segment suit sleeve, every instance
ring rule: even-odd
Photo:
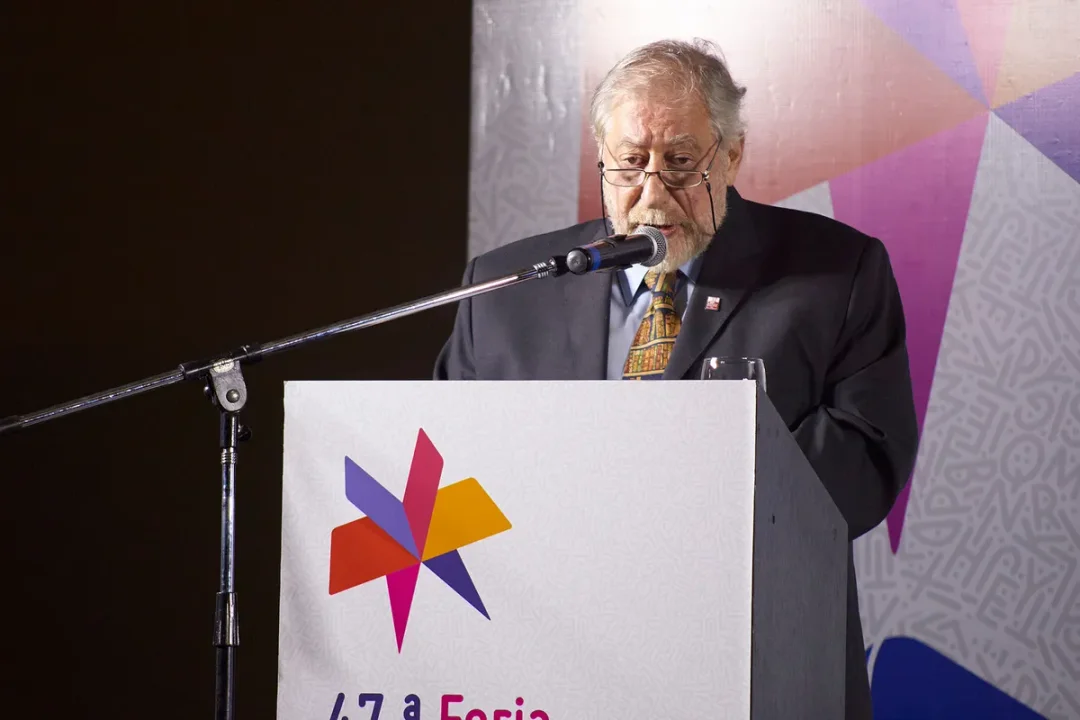
[[[434,380],[472,380],[476,378],[473,348],[472,315],[472,299],[467,299],[459,302],[452,332],[436,359],[434,374]],[[475,260],[471,260],[467,265],[462,282],[463,286],[473,283]]]
[[[875,238],[865,248],[855,274],[844,321],[826,377],[822,403],[796,425],[793,435],[849,525],[849,537],[854,540],[884,520],[913,470],[919,440],[906,343],[906,327],[900,296],[885,247]]]

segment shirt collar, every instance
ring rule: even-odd
[[[636,264],[620,271],[620,284],[623,291],[623,296],[627,305],[631,305],[642,285],[645,276],[650,268]],[[700,266],[701,254],[679,267],[682,276],[692,283],[696,281],[696,276]]]

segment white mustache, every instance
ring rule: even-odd
[[[636,227],[642,225],[654,225],[658,226],[669,225],[682,225],[686,224],[685,218],[678,218],[665,211],[656,209],[646,209],[639,212],[632,212],[627,218],[630,225]]]

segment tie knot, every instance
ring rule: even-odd
[[[654,293],[669,294],[674,294],[677,278],[678,271],[673,271],[662,273],[656,269],[651,269],[645,274],[644,283],[649,290]]]

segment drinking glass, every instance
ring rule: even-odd
[[[766,392],[766,373],[763,359],[758,358],[736,357],[707,357],[703,365],[700,380],[754,380],[758,385],[762,392]]]

